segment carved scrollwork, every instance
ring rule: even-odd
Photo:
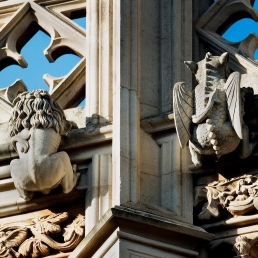
[[[203,205],[203,209],[197,217],[202,220],[207,220],[213,217],[219,218],[220,214],[219,207],[220,206],[226,209],[234,216],[243,215],[253,210],[258,209],[258,177],[250,175],[244,175],[242,176],[223,181],[216,181],[209,184],[205,188],[207,192],[207,202]]]
[[[71,251],[80,243],[84,236],[84,231],[85,221],[84,216],[79,215],[71,224],[66,225],[66,227],[62,228],[63,222],[65,222],[68,217],[68,213],[64,212],[63,213],[53,214],[33,219],[31,226],[9,226],[0,228],[0,257],[6,258],[37,257],[44,257],[56,251],[66,252]],[[59,242],[53,239],[52,235],[60,234],[63,230],[63,238],[64,242]]]

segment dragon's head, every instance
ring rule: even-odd
[[[228,63],[229,55],[227,52],[224,53],[220,56],[214,56],[209,52],[208,52],[205,57],[204,59],[197,63],[193,61],[186,61],[184,62],[187,67],[195,76],[198,83],[200,83],[202,80],[207,78],[207,76],[212,77],[219,79],[227,79],[230,73],[230,71],[228,67]]]

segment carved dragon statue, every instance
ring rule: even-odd
[[[76,171],[76,167],[71,165],[70,159],[67,153],[63,151],[57,152],[60,144],[62,135],[67,135],[72,127],[72,123],[67,121],[63,112],[58,103],[52,100],[48,92],[44,90],[36,90],[29,92],[24,92],[18,95],[13,101],[14,107],[10,121],[11,131],[11,141],[13,146],[19,155],[19,159],[12,160],[10,164],[11,173],[15,186],[18,191],[20,196],[27,201],[31,199],[34,192],[38,191],[47,194],[54,188],[61,184],[64,193],[68,193],[73,189],[77,182],[79,175]]]
[[[179,82],[175,84],[173,91],[173,104],[177,134],[182,148],[189,142],[189,147],[192,158],[192,162],[197,166],[202,165],[201,156],[206,155],[214,156],[219,160],[221,156],[233,152],[238,146],[241,140],[242,141],[240,157],[245,158],[251,154],[255,144],[249,142],[249,128],[243,123],[244,105],[243,94],[245,90],[240,88],[248,85],[241,85],[241,74],[237,72],[230,73],[228,66],[229,53],[224,53],[220,56],[214,56],[208,52],[203,60],[197,63],[190,61],[184,62],[188,68],[195,76],[198,83],[194,90],[185,82]]]

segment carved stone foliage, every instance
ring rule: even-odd
[[[30,200],[34,192],[38,191],[47,194],[54,188],[61,184],[64,193],[68,193],[73,189],[77,182],[79,175],[76,171],[76,165],[72,166],[69,157],[65,151],[57,151],[61,141],[61,136],[67,135],[74,124],[66,120],[63,110],[59,107],[58,103],[52,100],[48,92],[44,90],[36,90],[34,91],[21,93],[13,102],[14,106],[10,121],[11,131],[11,141],[14,148],[19,153],[19,159],[12,160],[10,164],[11,173],[15,186],[18,191],[20,196],[26,200]]]
[[[198,84],[194,89],[185,82],[176,83],[173,90],[173,104],[176,129],[181,147],[184,147],[188,142],[192,158],[192,162],[197,166],[202,165],[202,156],[212,156],[218,160],[224,155],[233,152],[238,146],[242,141],[239,157],[246,158],[251,154],[256,143],[255,141],[249,142],[249,128],[243,118],[245,111],[245,100],[247,96],[250,103],[256,102],[254,92],[257,92],[258,84],[251,80],[252,75],[242,75],[238,72],[231,73],[227,65],[229,57],[228,53],[224,53],[220,56],[214,56],[210,53],[206,53],[205,59],[197,63],[190,61],[184,63],[195,76]],[[252,130],[257,130],[257,126]]]
[[[220,181],[216,181],[209,184],[205,187],[207,192],[206,194],[207,202],[203,206],[201,213],[197,217],[202,220],[207,220],[213,217],[217,218],[221,216],[219,208],[220,206],[226,209],[234,216],[243,215],[253,210],[258,209],[258,177],[250,175],[242,175],[244,176],[237,177],[230,180]],[[198,190],[197,195],[202,192]],[[198,199],[198,196],[195,197]]]
[[[53,214],[33,219],[31,226],[8,226],[0,228],[0,257],[5,258],[40,257],[44,257],[57,252],[58,251],[65,252],[72,251],[80,242],[84,236],[84,231],[85,223],[84,216],[79,215],[71,224],[64,226],[64,223],[68,217],[68,213],[64,212],[63,213]],[[63,241],[61,242],[53,239],[60,239],[60,234],[63,234]]]

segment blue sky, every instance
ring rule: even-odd
[[[9,86],[14,83],[16,79],[22,79],[25,84],[29,90],[38,89],[44,89],[49,90],[49,88],[43,79],[43,74],[49,74],[55,77],[60,77],[64,76],[79,62],[80,58],[76,55],[70,54],[66,54],[60,57],[53,63],[49,63],[43,53],[44,49],[46,49],[50,43],[51,38],[48,35],[41,31],[38,31],[28,43],[22,48],[21,53],[25,59],[28,65],[28,68],[23,68],[18,65],[12,65],[7,67],[0,72],[0,88],[4,88]],[[73,19],[75,20],[72,20],[82,27],[86,29],[86,18]]]
[[[222,36],[224,38],[232,42],[237,42],[241,41],[247,37],[250,33],[254,32],[258,37],[258,23],[251,19],[247,18],[243,19],[242,19],[233,24]],[[256,0],[254,4],[254,7],[257,11],[258,9],[258,1]],[[258,59],[258,52],[256,49],[255,56],[254,54],[255,59]]]

